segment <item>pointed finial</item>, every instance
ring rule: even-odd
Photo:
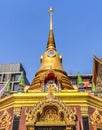
[[[47,49],[45,50],[51,50],[52,49],[56,50],[56,47],[54,37],[52,26],[52,20],[53,8],[51,6],[49,10],[50,16],[50,29],[48,38]]]
[[[6,91],[10,91],[11,89],[11,85],[10,80],[8,80],[6,86]]]
[[[95,56],[95,53],[93,49],[92,51],[92,55]]]
[[[24,73],[22,73],[20,78],[19,85],[19,86],[24,87],[25,86],[25,82]]]
[[[52,30],[52,16],[53,12],[54,12],[52,7],[51,6],[49,10],[50,16],[50,30]]]

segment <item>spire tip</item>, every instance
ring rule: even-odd
[[[52,7],[51,6],[49,10],[50,18],[50,30],[52,30],[52,15],[54,11]]]

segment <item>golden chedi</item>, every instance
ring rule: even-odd
[[[56,49],[56,45],[55,43],[53,30],[52,25],[52,18],[53,10],[51,7],[49,11],[50,13],[50,29],[48,39],[48,41],[45,53],[41,56],[41,65],[33,80],[29,89],[30,90],[40,90],[44,92],[47,90],[48,90],[49,84],[53,84],[51,85],[55,86],[55,90],[59,92],[60,90],[69,89],[67,90],[74,89],[72,86],[67,74],[64,70],[62,66],[62,56],[58,54],[57,50]]]

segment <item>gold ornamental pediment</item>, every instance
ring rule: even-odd
[[[45,96],[45,99],[37,103],[34,107],[30,109],[26,109],[25,113],[26,117],[26,125],[31,125],[32,122],[32,125],[36,125],[40,124],[41,126],[41,124],[46,125],[50,124],[51,126],[51,124],[55,125],[60,124],[69,126],[72,125],[74,126],[76,122],[76,109],[72,110],[72,108],[68,107],[67,108],[63,102],[62,102],[56,97],[51,93],[50,92],[46,98]]]

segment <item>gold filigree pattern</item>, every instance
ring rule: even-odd
[[[1,115],[0,120],[0,128],[9,128],[9,127],[11,123],[11,117],[7,111],[3,111],[5,112]]]
[[[81,106],[81,114],[84,116],[88,116],[88,107],[86,106]]]
[[[13,111],[14,115],[17,115],[15,116],[19,117],[21,113],[21,108],[19,107],[15,107]]]
[[[45,112],[45,114],[42,113],[41,117],[39,121],[57,121],[55,120],[60,121],[60,118],[58,114],[57,110],[52,107],[53,108],[48,108]]]
[[[36,124],[37,121],[54,121],[55,124],[55,121],[60,121],[64,122],[67,126],[70,125],[75,125],[76,119],[76,110],[72,110],[70,107],[66,107],[64,103],[63,103],[56,97],[51,93],[49,93],[47,97],[43,100],[41,101],[37,104],[36,105],[36,106],[31,109],[28,109],[27,111],[27,108],[25,112],[26,116],[26,124],[30,124],[28,123],[32,124],[30,123]]]
[[[98,112],[97,108],[91,117],[91,123],[96,126],[102,127],[102,115],[100,115],[99,110]]]

